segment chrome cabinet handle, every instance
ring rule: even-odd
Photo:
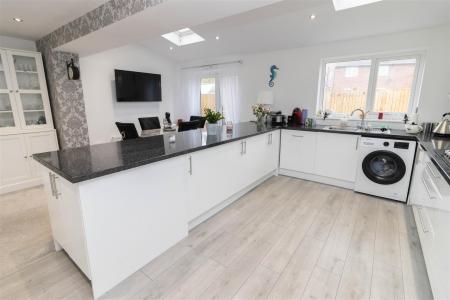
[[[192,156],[189,156],[189,170],[188,172],[191,176],[193,174],[192,169]]]
[[[296,135],[292,135],[292,137],[298,138],[302,138],[305,136]]]
[[[244,154],[248,153],[247,152],[246,141],[244,141]]]
[[[428,184],[425,179],[426,178],[422,177],[422,181],[424,185],[428,195],[430,199],[436,199],[436,197],[431,194],[431,189],[428,185]]]
[[[438,178],[440,177],[438,173],[437,175],[432,168],[432,163],[430,162],[426,162],[426,166],[430,173],[434,178]]]
[[[268,134],[268,145],[272,144],[272,134],[270,134],[272,133]]]
[[[56,199],[59,199],[59,197],[61,194],[62,193],[58,192],[57,188],[56,179],[60,178],[54,174],[53,173],[53,177],[54,191],[54,195]]]
[[[49,172],[50,185],[51,189],[52,196],[56,196],[55,195],[54,187],[53,174]]]
[[[359,145],[359,141],[360,137],[358,135],[356,142],[356,148],[354,149],[358,150]]]
[[[244,153],[244,143],[245,142],[241,141],[241,155],[245,154]]]
[[[424,218],[422,212],[422,208],[418,208],[418,212],[419,218],[421,224],[422,230],[425,233],[431,232],[430,231],[426,225],[425,224]]]

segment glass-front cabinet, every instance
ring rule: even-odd
[[[49,129],[53,128],[46,84],[42,60],[40,53],[1,49],[0,51],[0,132],[20,132],[24,130],[32,130]]]

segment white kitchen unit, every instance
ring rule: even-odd
[[[99,297],[185,237],[189,229],[210,217],[277,172],[279,155],[279,143],[280,129],[231,142],[114,173],[75,183],[71,183],[46,167],[40,166],[46,182],[45,186],[50,197],[49,212],[56,249],[64,249],[73,260],[91,281],[94,297]],[[59,162],[58,154],[54,152],[46,155],[54,156],[55,160]],[[111,148],[116,149],[117,144],[112,143]],[[179,139],[182,144],[182,132]]]
[[[58,146],[52,119],[42,60],[40,53],[7,49],[0,48],[0,164],[1,168],[0,175],[0,194],[1,194],[36,185],[43,183],[35,169],[35,163],[30,157],[35,153],[58,150]]]
[[[413,210],[422,249],[433,295],[435,299],[450,299],[450,261],[449,257],[450,249],[450,187],[431,161],[427,154],[423,149],[419,147],[416,163],[413,175],[409,197],[409,204],[413,205]]]
[[[349,188],[353,188],[356,172],[356,164],[358,156],[358,145],[359,135],[317,132],[311,131],[287,130],[282,130],[281,139],[280,174],[324,183]]]
[[[188,157],[189,162],[188,197],[188,206],[189,228],[194,227],[217,212],[230,203],[237,199],[241,196],[261,180],[266,179],[267,175],[273,174],[278,168],[279,146],[279,131],[274,131],[216,147],[192,153]]]

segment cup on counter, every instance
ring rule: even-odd
[[[315,120],[312,118],[307,118],[305,124],[306,127],[310,128],[314,127],[315,123]]]

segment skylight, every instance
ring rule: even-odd
[[[367,5],[368,4],[378,2],[383,0],[333,0],[334,7],[336,11],[343,10],[359,6]]]
[[[183,46],[187,45],[204,41],[204,38],[203,38],[199,35],[190,29],[189,28],[186,28],[176,31],[162,35],[162,37],[168,40],[178,46]]]

